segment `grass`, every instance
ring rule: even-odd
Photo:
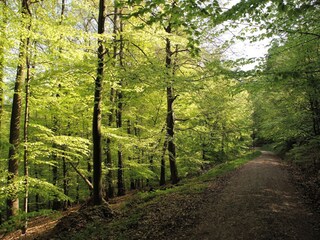
[[[261,152],[257,151],[251,153],[249,153],[240,158],[239,158],[235,160],[226,162],[218,165],[211,169],[206,173],[198,177],[198,180],[203,181],[208,181],[212,180],[217,177],[223,175],[236,169],[242,165],[255,158],[261,155]]]
[[[126,239],[126,230],[135,228],[139,223],[145,214],[156,205],[168,199],[172,199],[178,196],[201,194],[207,189],[209,182],[220,176],[221,176],[238,168],[253,159],[259,156],[262,152],[252,152],[240,158],[217,165],[216,166],[200,176],[189,179],[184,179],[180,184],[173,186],[174,185],[169,186],[165,189],[160,189],[150,192],[139,192],[124,202],[119,210],[121,214],[108,224],[100,225],[96,223],[91,224],[77,234],[74,239],[79,239],[90,238],[95,239],[97,232],[109,234],[116,236],[116,239]]]
[[[214,167],[205,173],[197,177],[190,179],[184,179],[180,184],[176,185],[171,185],[164,189],[158,189],[154,191],[148,192],[140,192],[136,194],[130,199],[123,204],[123,210],[129,209],[136,205],[140,205],[144,203],[151,203],[152,201],[156,201],[160,198],[169,194],[194,194],[203,192],[207,185],[206,181],[210,181],[219,176],[223,175],[236,169],[242,165],[255,158],[262,154],[260,153],[262,152],[257,151],[251,152],[238,159],[219,164]]]

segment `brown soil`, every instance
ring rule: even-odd
[[[43,225],[33,227],[40,232],[29,235],[29,239],[80,239],[82,229],[85,229],[87,224],[93,224],[98,228],[89,234],[90,239],[148,239],[213,240],[235,240],[239,239],[258,240],[318,240],[320,235],[320,216],[313,210],[305,197],[297,186],[289,167],[282,162],[277,156],[269,152],[262,152],[262,155],[237,170],[215,179],[209,182],[209,186],[206,191],[192,194],[182,194],[176,193],[163,196],[161,200],[142,205],[135,203],[129,211],[117,214],[113,218],[108,211],[97,209],[72,213],[66,218],[60,220],[58,225],[54,222],[45,224],[47,230],[40,228]],[[110,206],[115,210],[119,209],[119,199]],[[113,221],[119,221],[123,223],[117,228],[111,226]],[[136,220],[132,221],[132,216],[136,216]],[[51,232],[47,229],[52,228],[56,226]],[[79,232],[76,238],[72,237]],[[9,239],[19,239],[14,237]]]
[[[218,197],[210,192],[206,195],[207,201],[202,207],[201,221],[190,232],[189,239],[215,239],[227,240],[244,239],[279,240],[292,239],[303,240],[320,239],[319,222],[319,216],[311,210],[305,203],[303,197],[292,182],[286,166],[281,163],[279,158],[270,152],[264,152],[261,156],[247,164],[234,175]]]

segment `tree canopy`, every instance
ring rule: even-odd
[[[320,125],[319,47],[320,41],[319,1],[302,0],[242,0],[228,8],[219,1],[203,1],[161,0],[153,1],[131,0],[62,0],[58,1],[4,0],[0,2],[0,162],[0,221],[21,214],[21,208],[28,212],[39,211],[43,209],[63,209],[74,203],[83,202],[93,194],[95,204],[101,204],[118,194],[123,195],[129,190],[151,188],[169,183],[176,184],[180,179],[197,174],[210,165],[229,160],[245,153],[256,144],[273,143],[290,158],[310,169],[319,169]],[[227,40],[217,45],[218,36],[241,26],[243,35],[235,37],[253,42],[269,38],[271,43],[266,57],[255,69],[245,72],[239,68],[238,62],[226,61],[225,50],[233,45]],[[18,199],[24,199],[27,207],[23,208]]]

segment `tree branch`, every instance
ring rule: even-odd
[[[79,175],[86,183],[91,191],[92,189],[93,191],[93,187],[92,183],[88,180],[89,179],[85,177],[87,176],[83,176],[85,175],[81,173],[72,162],[68,161],[70,162],[68,162],[72,167]]]

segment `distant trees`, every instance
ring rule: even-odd
[[[95,2],[81,1],[39,1],[33,2],[22,0],[21,15],[9,14],[18,11],[17,5],[9,3],[0,5],[7,11],[1,12],[1,32],[7,34],[5,39],[1,34],[0,59],[1,134],[0,171],[0,180],[4,187],[0,189],[0,212],[4,211],[6,207],[2,202],[8,201],[8,217],[18,212],[18,199],[24,198],[30,212],[47,208],[58,209],[67,206],[69,202],[83,201],[92,195],[94,204],[102,204],[106,195],[110,198],[116,194],[123,195],[129,189],[140,189],[170,182],[166,177],[170,176],[173,185],[182,178],[199,172],[206,164],[225,161],[245,152],[251,143],[250,137],[252,126],[250,101],[247,92],[237,91],[237,82],[232,78],[228,69],[220,60],[219,54],[210,53],[201,48],[202,33],[199,29],[207,23],[208,13],[220,13],[217,2],[208,1],[205,5],[187,1],[118,1],[100,0],[98,6]],[[23,163],[23,151],[25,151],[25,172],[16,168]],[[24,136],[19,132],[23,119],[25,123]],[[19,147],[19,141],[24,137],[24,148]],[[29,79],[23,73],[29,70]],[[17,75],[12,74],[18,65]],[[10,129],[9,118],[13,122]],[[15,46],[18,41],[21,47]]]
[[[320,122],[319,107],[320,96],[319,87],[319,46],[320,42],[319,19],[319,2],[306,0],[304,1],[273,1],[269,4],[264,3],[259,6],[270,11],[266,15],[257,13],[251,15],[254,20],[263,22],[264,34],[260,37],[271,36],[278,36],[273,41],[265,61],[257,73],[253,82],[249,84],[255,108],[255,133],[257,141],[273,143],[282,154],[287,154],[288,158],[309,169],[319,169],[319,133],[319,126]]]
[[[302,162],[302,159],[317,168],[319,167],[319,135],[319,119],[320,121],[319,108],[320,95],[319,88],[319,74],[317,61],[319,61],[319,39],[306,35],[289,34],[285,43],[275,43],[269,52],[269,56],[265,68],[266,75],[259,78],[264,87],[255,93],[256,99],[256,108],[258,133],[258,137],[277,143],[279,149],[284,153],[290,151],[292,158]]]

